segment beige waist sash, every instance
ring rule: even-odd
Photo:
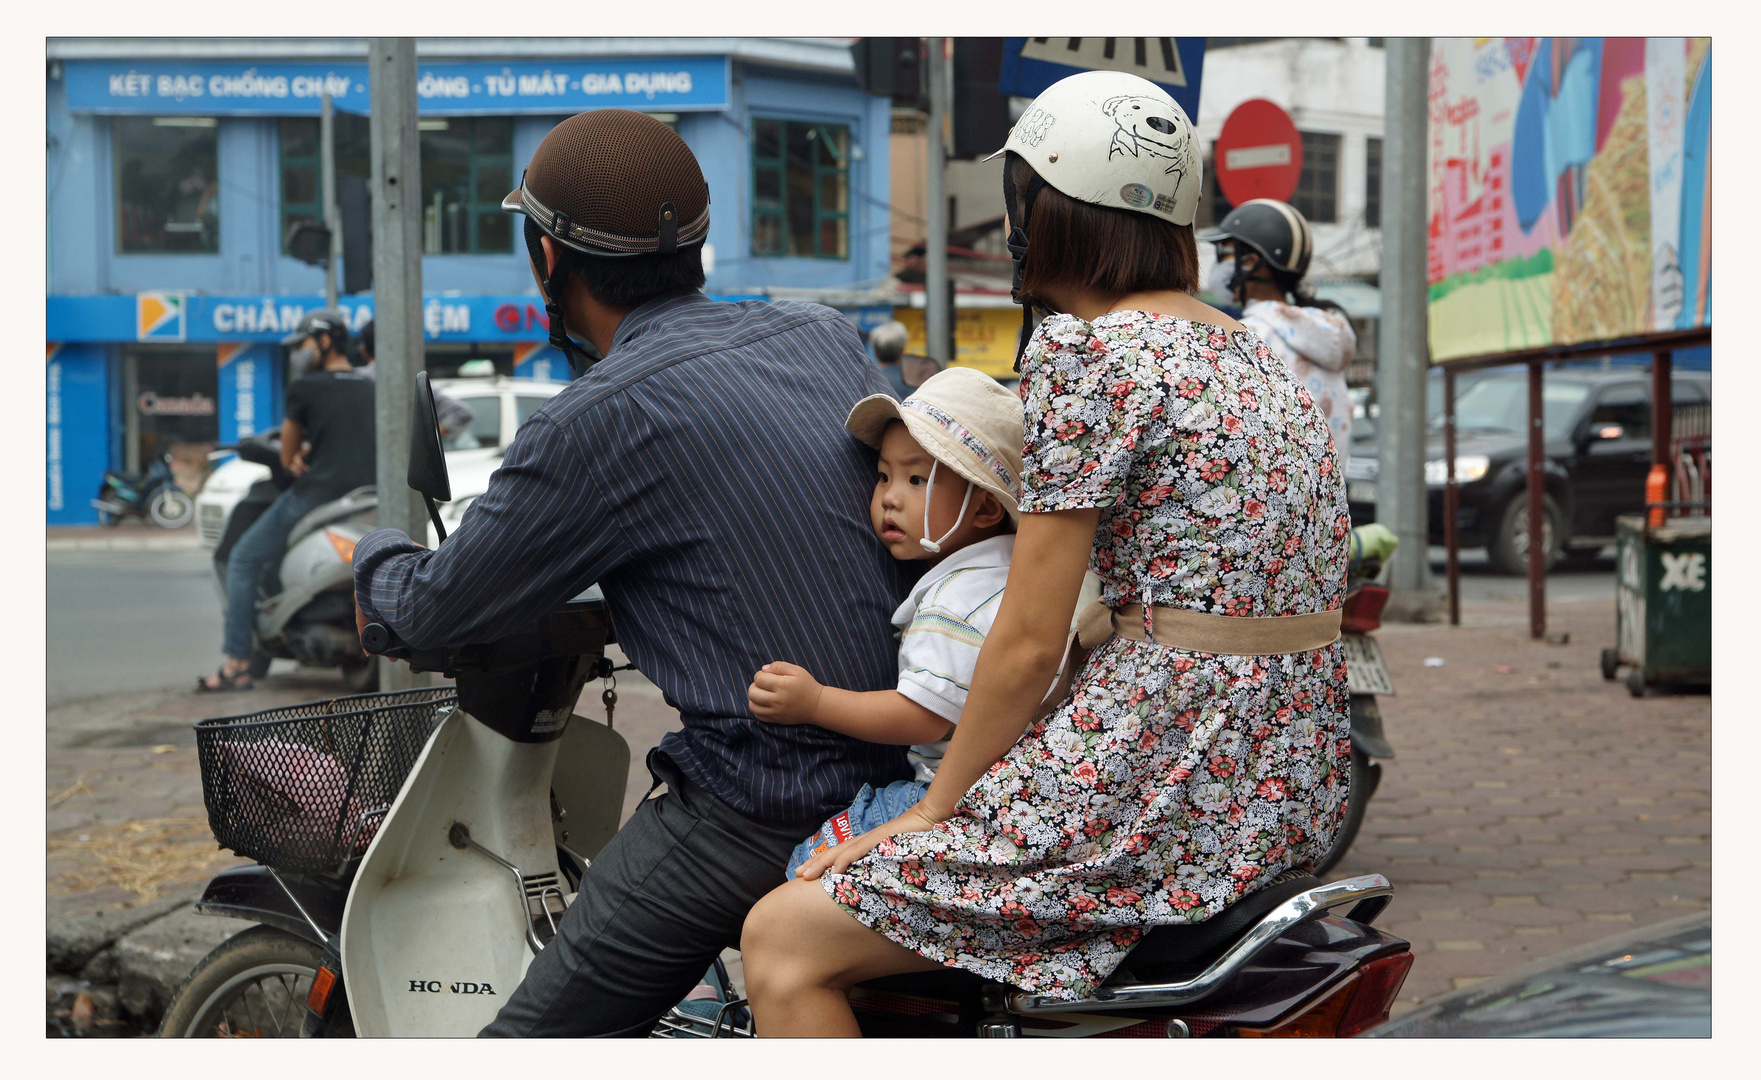
[[[1092,649],[1114,634],[1136,641],[1148,641],[1189,651],[1227,655],[1269,655],[1308,651],[1329,645],[1340,636],[1341,611],[1336,609],[1294,616],[1264,617],[1223,616],[1164,606],[1151,608],[1148,633],[1143,605],[1133,603],[1111,610],[1097,600],[1079,614],[1076,630],[1081,648]]]
[[[1153,636],[1146,631],[1143,605],[1131,604],[1112,610],[1097,600],[1080,612],[1059,679],[1035,715],[1035,721],[1048,717],[1070,694],[1076,675],[1083,669],[1089,652],[1114,635],[1197,652],[1225,655],[1270,655],[1306,651],[1326,646],[1339,638],[1342,612],[1338,609],[1294,616],[1268,617],[1220,616],[1157,605],[1150,611]]]

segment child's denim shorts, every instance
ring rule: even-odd
[[[896,781],[877,791],[870,785],[863,786],[850,807],[831,818],[812,836],[797,846],[788,862],[785,875],[786,879],[793,879],[799,866],[817,854],[896,818],[922,799],[929,785],[920,781]]]

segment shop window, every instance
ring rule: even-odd
[[[219,252],[217,122],[214,117],[117,117],[112,120],[116,194],[116,250],[122,254],[149,253],[215,253]]]
[[[1371,137],[1366,140],[1366,185],[1365,224],[1370,227],[1380,227],[1380,207],[1383,139]]]
[[[1337,188],[1340,135],[1301,132],[1302,165],[1297,188],[1290,202],[1310,223],[1332,223],[1337,221]]]
[[[418,121],[423,195],[423,249],[425,254],[508,253],[513,251],[513,217],[500,209],[501,201],[514,186],[512,117],[454,117],[450,118],[423,118]]]
[[[753,127],[753,190],[752,251],[754,255],[847,259],[849,255],[849,165],[851,141],[847,125],[755,119]]]
[[[284,246],[289,228],[298,220],[322,220],[322,197],[320,120],[308,118],[284,118],[279,121],[281,240]],[[347,177],[370,178],[370,124],[367,117],[337,112],[334,117],[337,180]]]

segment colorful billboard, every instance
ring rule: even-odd
[[[1606,341],[1711,325],[1711,42],[1705,38],[1443,38],[1433,42],[1429,83],[1429,333],[1432,362],[1552,345]]]

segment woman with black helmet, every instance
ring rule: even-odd
[[[1196,216],[1201,170],[1188,118],[1164,91],[1135,75],[1089,71],[1058,82],[1035,100],[1009,135],[1004,179],[1020,300],[1050,312],[1026,344],[1022,367],[1026,434],[1023,509],[1009,581],[946,758],[924,800],[896,820],[818,856],[755,907],[743,930],[744,971],[760,1035],[858,1035],[845,990],[863,979],[948,965],[1066,1001],[1090,998],[1150,927],[1205,920],[1281,873],[1325,853],[1345,804],[1350,740],[1345,669],[1338,636],[1349,521],[1326,420],[1260,337],[1197,299]],[[1086,566],[1102,579],[1101,598],[1078,618],[1078,643],[1050,697]]]
[[[1287,365],[1293,377],[1307,388],[1327,418],[1342,466],[1349,457],[1353,411],[1345,376],[1354,356],[1356,340],[1351,324],[1339,306],[1313,298],[1301,286],[1313,253],[1312,234],[1304,216],[1288,203],[1269,199],[1253,199],[1232,210],[1218,227],[1199,236],[1197,240],[1216,244],[1217,260],[1206,283],[1208,291],[1242,306],[1241,321],[1268,343]]]

